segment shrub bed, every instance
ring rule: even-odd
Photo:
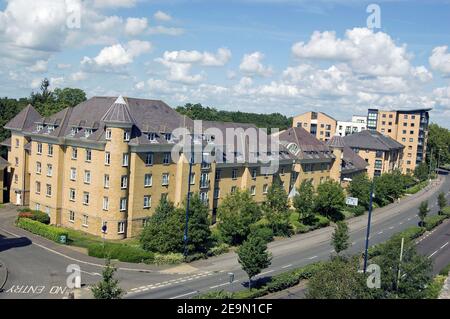
[[[44,224],[40,222],[27,218],[19,218],[17,221],[17,226],[30,232],[34,234],[38,235],[56,242],[59,242],[61,236],[65,236],[68,240],[68,233],[64,230],[60,228],[53,226]]]
[[[214,256],[216,256],[229,252],[230,248],[230,246],[229,245],[225,243],[222,243],[217,246],[213,247],[209,250],[207,254],[209,257]]]
[[[156,264],[178,264],[183,262],[184,261],[184,257],[181,253],[177,253],[163,254],[155,253],[154,256],[154,261],[152,261]]]
[[[436,215],[432,216],[429,216],[424,219],[425,227],[427,231],[429,231],[433,229],[442,223],[447,217],[446,215]]]
[[[50,217],[45,213],[41,211],[36,210],[24,209],[19,209],[18,219],[23,218],[27,218],[36,221],[40,222],[47,225],[50,224]]]
[[[88,245],[88,252],[89,256],[100,258],[107,258],[116,259],[123,262],[140,263],[140,262],[149,263],[153,263],[154,259],[154,254],[146,251],[138,247],[128,245],[124,244],[114,243],[105,243],[105,245],[97,243],[92,244]]]

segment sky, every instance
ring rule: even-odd
[[[368,108],[395,109],[432,108],[431,120],[450,129],[450,1],[421,1],[297,0],[192,0],[0,0],[0,96],[23,97],[39,89],[40,81],[46,76],[53,87],[79,87],[89,96],[126,96],[162,100],[173,107],[187,103],[199,103],[219,109],[266,113],[278,112],[290,116],[312,110],[325,112],[340,120],[347,120],[354,114],[366,115]]]

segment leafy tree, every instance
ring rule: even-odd
[[[315,219],[314,208],[314,187],[310,180],[303,180],[298,190],[298,194],[294,197],[293,201],[293,205],[299,215],[299,222],[300,222],[306,225],[312,225]]]
[[[235,193],[227,195],[218,208],[218,219],[219,217],[218,228],[222,236],[226,242],[232,245],[236,245],[242,243],[247,237],[250,232],[250,225],[261,219],[261,210],[248,191],[243,191],[237,190]]]
[[[399,259],[401,246],[401,240],[400,236],[396,236],[382,245],[380,254],[372,259],[373,263],[379,265],[381,269],[381,289],[376,289],[372,291],[375,298],[396,298],[421,299],[425,293],[424,288],[430,283],[432,276],[432,263],[430,259],[425,256],[420,255],[417,251],[414,242],[405,238],[402,261],[401,264]],[[398,272],[400,266],[400,277],[398,277]]]
[[[290,231],[289,216],[289,208],[288,195],[283,186],[280,179],[277,176],[269,188],[267,193],[266,200],[263,205],[264,205],[264,210],[268,221],[275,235],[289,235]]]
[[[306,297],[310,299],[370,299],[371,295],[366,285],[365,275],[359,272],[359,264],[358,259],[354,258],[348,260],[344,258],[335,257],[329,262],[323,264],[318,272],[311,277],[308,283]]]
[[[155,212],[155,214],[150,217],[140,236],[140,242],[143,249],[150,251],[162,253],[177,252],[183,252],[184,216],[182,212],[174,207],[173,203],[163,198],[162,198]]]
[[[349,184],[347,189],[349,193],[352,197],[358,198],[358,204],[368,209],[369,207],[371,187],[372,182],[368,178],[367,174],[359,174],[354,176]]]
[[[116,271],[116,269],[111,263],[110,259],[107,259],[105,267],[102,272],[103,279],[90,289],[91,290],[95,299],[119,299],[123,296],[124,292],[118,284],[120,282],[116,279],[114,279],[114,275]]]
[[[423,181],[427,180],[429,175],[429,169],[428,165],[424,162],[422,162],[416,167],[414,171],[414,175],[418,180]]]
[[[342,213],[342,211],[345,205],[345,195],[343,190],[339,183],[330,180],[323,183],[318,186],[317,191],[317,195],[315,199],[315,210],[321,214],[321,215],[325,216],[334,221],[342,220],[344,216]]]
[[[73,107],[85,101],[86,101],[86,94],[83,90],[76,88],[67,88],[59,89],[61,88],[56,88],[53,93],[55,97],[57,103],[61,104],[65,107]]]
[[[440,192],[438,196],[438,200],[439,212],[441,213],[443,210],[447,205],[447,201],[445,195],[445,193],[441,192]]]
[[[450,163],[450,130],[433,123],[434,124],[429,125],[429,130],[427,148],[427,154],[426,158],[428,165],[431,158],[432,163],[437,163],[438,157],[440,162],[439,165],[441,166]],[[431,157],[430,155],[430,150],[433,150]]]
[[[238,249],[237,253],[238,255],[238,260],[241,265],[242,269],[247,273],[249,280],[249,289],[251,289],[251,284],[252,278],[258,274],[264,269],[270,266],[271,262],[271,254],[267,250],[267,245],[266,241],[262,238],[254,235],[250,235],[243,243]]]
[[[421,225],[423,226],[424,225],[424,221],[429,211],[428,205],[428,201],[422,201],[419,207],[419,211],[418,215],[421,221]]]
[[[189,212],[188,235],[188,253],[203,253],[207,251],[210,245],[211,239],[210,223],[209,219],[208,208],[202,201],[198,193],[194,193],[191,197],[190,201]]]
[[[338,221],[335,226],[334,232],[332,235],[332,242],[334,249],[338,255],[341,251],[342,251],[346,250],[349,246],[349,240],[350,236],[349,235],[349,231],[347,223],[344,221]]]

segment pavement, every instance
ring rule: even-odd
[[[77,298],[90,298],[88,287],[100,280],[103,260],[87,256],[66,246],[62,246],[19,229],[11,225],[17,209],[13,206],[6,205],[0,212],[0,235],[5,236],[0,241],[0,257],[9,269],[9,277],[0,298],[67,298],[68,293],[74,291]],[[241,269],[234,251],[220,256],[194,262],[186,265],[158,267],[151,265],[120,263],[115,264],[118,269],[117,274],[120,284],[127,292],[126,298],[148,299],[165,298],[190,298],[200,293],[221,289],[231,291],[245,289],[247,284],[247,276]],[[388,240],[393,234],[418,223],[417,208],[422,200],[429,200],[432,215],[437,213],[437,194],[443,190],[448,197],[450,186],[450,177],[442,174],[437,181],[418,193],[404,198],[396,203],[374,210],[372,221],[370,245]],[[330,242],[332,226],[307,233],[269,243],[269,249],[273,255],[272,265],[258,276],[257,280],[267,280],[273,275],[317,261],[328,259],[333,252]],[[348,249],[347,254],[357,254],[363,252],[367,220],[367,215],[348,220],[352,246]],[[67,267],[73,263],[81,267],[83,288],[74,290],[68,289],[66,283],[68,276]],[[434,235],[422,243],[424,251],[432,255],[442,244],[443,235],[438,236],[442,232],[436,232],[437,240]],[[440,258],[435,269],[446,262],[450,264],[448,246],[444,246],[432,256],[433,260]],[[234,281],[229,283],[229,273],[234,273]]]

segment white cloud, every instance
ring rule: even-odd
[[[57,63],[57,68],[60,69],[67,69],[71,67],[71,64],[69,64],[59,63],[58,65]]]
[[[172,20],[172,17],[168,14],[162,11],[158,11],[154,14],[154,18],[159,21],[168,21]]]
[[[169,81],[178,82],[191,85],[200,82],[205,78],[201,74],[191,75],[190,72],[192,65],[188,63],[181,63],[171,62],[161,58],[156,59],[156,61],[159,62],[167,68],[168,68],[168,73],[167,78]]]
[[[133,7],[135,6],[137,1],[135,0],[94,0],[94,5],[97,7]]]
[[[86,73],[82,71],[77,71],[79,72],[72,73],[70,78],[71,80],[76,82],[85,80],[87,79],[87,75]]]
[[[138,90],[143,90],[145,87],[145,82],[143,81],[141,81],[135,84],[135,88]]]
[[[32,80],[30,84],[30,86],[32,89],[36,89],[40,87],[42,79],[38,78],[36,78]]]
[[[191,51],[187,51],[183,50],[179,51],[166,51],[163,56],[164,60],[169,62],[184,63],[198,63],[205,66],[222,66],[226,64],[230,60],[231,56],[231,51],[225,48],[219,48],[215,54],[208,52]]]
[[[433,90],[433,94],[435,98],[437,103],[441,106],[445,107],[449,112],[450,110],[450,86],[446,86],[448,87],[440,87]]]
[[[126,22],[125,28],[125,32],[129,35],[134,36],[138,35],[142,33],[147,29],[148,25],[148,20],[145,18],[128,18]]]
[[[96,65],[100,67],[118,67],[127,65],[132,63],[135,57],[142,55],[142,54],[150,51],[152,47],[150,42],[146,41],[134,40],[127,43],[127,45],[123,46],[121,44],[117,44],[107,47],[103,48],[97,56],[93,58],[84,57],[82,61],[82,65]]]
[[[37,60],[35,64],[28,68],[29,71],[39,73],[47,72],[48,68],[48,61],[44,60]]]
[[[242,72],[251,76],[268,76],[272,74],[272,70],[271,67],[266,67],[260,62],[264,59],[264,55],[260,52],[254,52],[250,54],[245,54],[239,67],[239,68]]]
[[[450,74],[450,53],[447,53],[448,46],[438,46],[440,47],[435,47],[432,52],[432,54],[429,59],[429,62],[432,69],[441,72],[445,74]]]

